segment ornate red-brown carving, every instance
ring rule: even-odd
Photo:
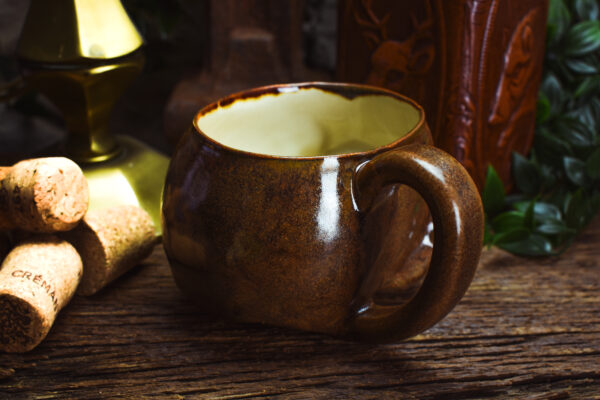
[[[497,154],[501,161],[500,165],[510,164],[511,149],[525,147],[518,141],[523,138],[516,131],[522,124],[521,120],[533,119],[535,115],[537,94],[535,76],[536,71],[535,58],[536,46],[540,45],[534,36],[534,25],[539,18],[540,8],[532,10],[522,19],[513,33],[511,40],[504,54],[504,69],[497,87],[491,113],[488,119],[490,131],[498,131],[496,142],[488,143],[488,152],[498,148]]]
[[[366,80],[367,83],[379,86],[384,86],[400,92],[405,90],[412,91],[424,90],[424,86],[414,87],[415,83],[414,76],[423,77],[428,74],[435,58],[434,36],[432,31],[434,19],[430,0],[424,0],[427,16],[421,22],[414,14],[410,16],[414,31],[402,41],[389,39],[387,31],[387,24],[391,13],[379,18],[373,10],[372,6],[373,0],[360,0],[360,8],[356,8],[354,14],[355,21],[363,28],[363,34],[368,43],[373,47],[371,58],[371,69]]]
[[[400,91],[421,103],[426,111],[437,145],[450,152],[465,165],[477,183],[482,188],[488,164],[492,164],[506,183],[510,185],[510,162],[512,152],[528,153],[533,137],[537,94],[541,73],[544,48],[547,1],[533,0],[429,0],[425,2],[402,0],[341,0],[338,78],[347,81],[365,81]],[[386,78],[394,70],[405,74],[398,83]],[[427,62],[412,64],[408,61],[415,55],[424,55]],[[392,44],[402,51],[383,50]]]

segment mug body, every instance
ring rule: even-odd
[[[421,108],[410,100],[390,91],[361,85],[312,83],[296,85],[279,85],[255,89],[231,96],[208,106],[198,113],[191,128],[184,134],[172,158],[165,185],[163,203],[163,242],[177,285],[206,311],[241,321],[263,323],[337,335],[345,334],[349,315],[364,305],[354,303],[365,272],[383,257],[386,280],[392,282],[395,275],[408,268],[413,277],[400,301],[407,301],[426,273],[428,257],[415,257],[423,249],[430,229],[427,207],[415,191],[396,184],[380,194],[368,216],[358,211],[353,191],[353,178],[358,167],[379,154],[415,143],[431,144],[431,136]]]

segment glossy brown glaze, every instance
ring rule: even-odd
[[[483,212],[477,189],[467,174],[450,155],[434,147],[421,144],[412,144],[377,156],[360,168],[356,176],[359,209],[364,212],[368,210],[374,199],[387,185],[401,183],[411,186],[422,195],[430,209],[436,231],[433,242],[433,253],[427,275],[418,292],[408,303],[383,315],[368,309],[359,311],[352,330],[360,337],[368,339],[376,338],[387,341],[413,336],[430,327],[446,315],[458,302],[467,289],[475,272],[481,248]],[[368,286],[371,276],[367,276],[360,291],[361,296],[366,301],[379,285]]]
[[[193,128],[185,133],[172,159],[165,187],[163,209],[163,242],[178,286],[206,310],[238,320],[270,324],[375,341],[392,341],[416,334],[438,321],[456,304],[470,283],[481,249],[482,225],[481,204],[475,187],[465,170],[452,157],[430,146],[431,136],[420,107],[413,105],[420,110],[421,120],[411,132],[396,142],[368,152],[322,157],[279,157],[248,153],[223,146]],[[388,91],[371,87],[328,84],[308,84],[351,98],[364,94],[381,94],[412,102]],[[396,182],[406,183],[421,193],[432,211],[436,231],[433,259],[429,267],[430,235],[428,211],[415,191]],[[270,86],[223,99],[222,104],[274,91]]]

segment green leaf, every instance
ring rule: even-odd
[[[483,245],[489,247],[493,244],[494,234],[492,230],[491,225],[486,221],[484,228],[484,232]]]
[[[554,125],[555,133],[571,145],[584,148],[594,144],[594,132],[592,131],[576,117],[572,116],[564,116],[559,118]]]
[[[494,168],[490,165],[488,168],[484,188],[482,194],[482,201],[485,211],[488,216],[492,216],[501,211],[505,206],[505,188],[500,178]]]
[[[559,115],[562,109],[565,100],[564,95],[564,91],[560,82],[554,73],[546,72],[541,83],[540,91],[542,92],[544,97],[548,99],[550,106],[550,115],[553,116]]]
[[[533,234],[522,240],[499,244],[500,247],[514,254],[526,256],[546,256],[554,254],[552,243],[546,238],[537,234]]]
[[[531,229],[534,229],[534,222],[542,223],[549,219],[561,219],[562,215],[558,207],[550,203],[538,201],[521,201],[513,204],[513,206],[518,213],[523,216],[523,225]]]
[[[531,230],[535,228],[534,212],[535,200],[532,200],[529,204],[525,212],[523,219],[523,223],[525,227],[526,228]]]
[[[591,101],[586,101],[585,103],[569,112],[567,115],[575,118],[585,126],[586,130],[581,132],[586,136],[586,140],[593,143],[595,141],[596,133],[597,121],[600,121],[597,117],[593,102]]]
[[[585,99],[585,103],[581,107],[581,115],[580,119],[590,128],[595,135],[593,136],[598,144],[598,133],[600,129],[600,91],[593,97]]]
[[[513,153],[512,162],[512,173],[516,186],[522,193],[536,195],[541,187],[541,176],[536,164],[517,153]]]
[[[539,157],[546,162],[551,165],[562,170],[563,167],[562,160],[563,155],[572,155],[573,153],[570,145],[556,135],[552,134],[547,128],[541,127],[535,132],[534,147]]]
[[[586,182],[586,164],[582,161],[576,158],[565,156],[563,159],[565,171],[568,178],[576,185],[581,186],[585,186]]]
[[[600,76],[592,76],[583,80],[579,85],[575,91],[574,96],[576,98],[593,94],[597,95],[600,90]]]
[[[589,157],[586,162],[586,171],[588,176],[593,179],[600,179],[600,147],[598,147]]]
[[[549,203],[545,202],[537,201],[534,206],[534,212],[535,216],[538,221],[545,221],[551,219],[562,219],[562,214],[560,210],[556,205]]]
[[[554,168],[550,165],[542,164],[540,167],[540,171],[542,178],[542,192],[548,189],[552,190],[557,183],[557,178],[555,174]]]
[[[593,20],[580,22],[572,26],[568,31],[565,38],[565,47],[564,45],[565,54],[569,56],[581,56],[592,53],[600,48],[600,21]]]
[[[565,218],[567,217],[567,213],[569,210],[572,199],[572,198],[574,194],[573,192],[566,192],[564,198],[562,199],[563,201],[563,212],[565,216]],[[567,225],[569,221],[567,219]]]
[[[493,219],[491,224],[495,232],[499,233],[514,230],[520,228],[525,228],[524,223],[524,214],[517,211],[508,211],[503,213],[502,213]]]
[[[582,228],[585,224],[587,220],[587,216],[588,212],[587,205],[584,196],[583,191],[580,189],[573,194],[566,195],[565,202],[565,221],[568,227],[578,230]]]
[[[562,220],[553,218],[548,218],[541,224],[536,227],[536,232],[547,235],[573,234],[576,232],[574,229],[568,228]]]
[[[587,75],[594,74],[598,73],[598,63],[595,62],[595,60],[589,60],[587,58],[583,59],[568,59],[564,60],[565,65],[572,71],[577,74],[583,75]]]
[[[574,8],[577,15],[579,19],[584,20],[594,20],[598,19],[599,11],[597,0],[574,0]]]
[[[537,102],[536,120],[536,124],[541,124],[548,120],[550,116],[551,111],[551,107],[550,103],[548,99],[543,92],[540,91]]]
[[[595,96],[597,97],[592,98],[587,105],[590,109],[593,116],[596,121],[600,121],[600,96]]]
[[[517,228],[507,231],[496,234],[493,239],[493,244],[499,246],[503,244],[514,242],[518,242],[523,240],[529,237],[530,231],[526,229],[521,227],[522,228]]]
[[[549,4],[547,24],[548,26],[547,42],[551,44],[559,42],[569,26],[571,17],[569,10],[563,0],[550,0]]]
[[[524,200],[513,203],[513,208],[522,214],[524,214],[525,213],[530,203],[530,201],[528,200]]]

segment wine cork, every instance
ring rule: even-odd
[[[0,166],[0,181],[3,180],[10,171],[12,167]]]
[[[68,302],[75,292],[82,274],[82,262],[80,256],[71,244],[54,236],[46,235],[36,237],[19,244],[7,255],[0,269],[0,350],[8,352],[26,352],[37,346],[47,335],[58,313]]]
[[[87,210],[89,199],[89,194],[87,182],[80,168],[71,160],[61,157],[53,157],[25,160],[20,162],[8,168],[3,166],[0,172],[0,230],[20,229],[35,232],[46,232],[65,231],[74,228]]]
[[[90,295],[94,294],[140,262],[150,254],[157,240],[153,223],[151,218],[145,211],[138,207],[129,205],[123,205],[110,208],[88,212],[81,222],[74,230],[65,233],[64,237],[72,243],[80,254],[84,264],[83,276],[77,292],[81,295]]]

